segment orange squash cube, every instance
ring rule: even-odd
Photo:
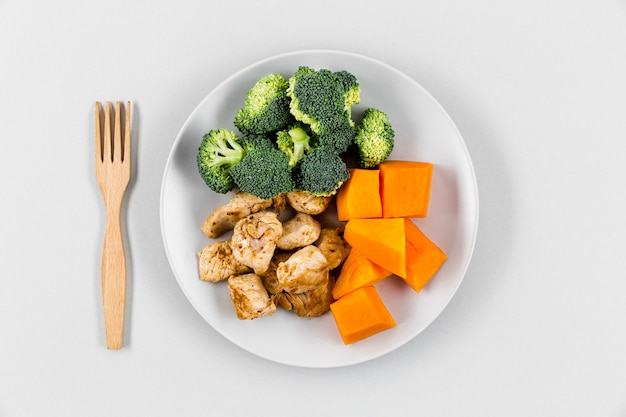
[[[382,217],[386,218],[399,217],[415,217],[422,218],[427,216],[429,204],[433,167],[433,163],[410,161],[388,160],[379,164],[380,176],[380,196],[382,203]]]
[[[336,300],[350,292],[362,287],[374,285],[392,274],[390,271],[376,264],[364,255],[356,248],[352,248],[341,269],[341,272],[336,281],[332,291],[333,297]]]
[[[344,238],[350,245],[353,249],[357,249],[362,254],[378,265],[401,277],[406,277],[406,251],[405,226],[403,218],[395,218],[381,219],[351,219],[346,223],[344,233]]]
[[[338,221],[345,221],[354,218],[378,218],[382,217],[382,207],[380,195],[380,174],[378,170],[360,169],[350,169],[350,177],[341,187],[338,191],[335,199],[337,207]]]
[[[362,287],[343,296],[338,300],[330,304],[330,308],[343,342],[347,345],[364,339],[395,326],[395,321],[383,303],[375,288],[371,286],[366,287]]]
[[[409,219],[404,219],[405,223],[406,249],[406,258],[407,262],[405,282],[418,293],[429,281],[441,267],[447,259],[447,255],[433,242]]]

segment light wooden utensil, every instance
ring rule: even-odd
[[[96,179],[103,196],[106,212],[106,226],[102,258],[102,287],[103,307],[106,337],[106,344],[108,349],[120,349],[123,343],[125,302],[126,294],[126,263],[123,238],[121,227],[121,205],[130,177],[131,147],[130,117],[131,103],[127,102],[125,114],[122,116],[122,105],[118,100],[115,107],[114,134],[111,136],[111,102],[105,102],[104,127],[101,122],[101,106],[98,101],[95,106],[96,172]],[[124,129],[122,130],[123,118],[125,119]]]

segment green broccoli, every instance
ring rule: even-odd
[[[218,193],[224,194],[232,190],[235,184],[229,174],[232,167],[240,162],[246,152],[239,142],[239,137],[235,132],[227,129],[217,129],[210,131],[204,135],[197,154],[197,163],[200,174],[205,183],[214,191]]]
[[[354,142],[357,158],[357,163],[363,168],[373,168],[388,158],[392,151],[394,146],[394,131],[386,113],[376,109],[368,108],[363,114],[362,121],[356,128],[356,134]]]
[[[355,76],[347,71],[340,71],[334,73],[342,83],[344,87],[345,93],[344,95],[345,99],[344,107],[349,117],[350,124],[354,127],[354,122],[352,119],[352,106],[360,103],[360,86]]]
[[[312,143],[311,138],[305,129],[300,125],[295,125],[285,130],[277,132],[276,140],[277,148],[290,157],[289,163],[291,167],[294,167],[299,160],[304,156],[304,153],[312,149]]]
[[[327,196],[334,195],[342,184],[348,179],[350,175],[346,165],[342,158],[337,154],[327,148],[322,147],[318,147],[306,153],[298,163],[294,169],[293,175],[296,189],[303,191],[307,191],[318,196]]]
[[[290,110],[295,119],[309,125],[312,133],[316,135],[321,147],[327,147],[338,153],[344,153],[352,143],[355,134],[349,109],[355,98],[356,78],[349,77],[347,71],[335,72],[326,69],[314,70],[308,67],[300,67],[289,80],[289,87],[286,94],[290,97]]]
[[[283,75],[273,73],[265,76],[256,82],[254,86],[247,92],[243,106],[235,116],[234,124],[243,134],[264,134],[282,129],[288,125],[293,119],[289,110],[289,106],[290,100],[286,93],[288,88],[288,82]]]
[[[272,140],[265,136],[257,135],[246,135],[241,139],[245,149],[245,154],[239,163],[231,168],[229,172],[232,178],[241,191],[251,194],[263,199],[271,199],[282,193],[294,191],[294,182],[291,175],[292,169],[289,163],[289,157],[284,153],[276,148]]]

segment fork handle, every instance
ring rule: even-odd
[[[106,226],[103,249],[102,262],[102,286],[103,308],[105,325],[106,343],[108,349],[121,349],[123,341],[126,288],[126,263],[123,239],[121,229],[121,201],[116,201],[111,204],[106,203]]]

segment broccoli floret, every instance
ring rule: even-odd
[[[282,193],[294,191],[294,182],[291,175],[292,169],[289,163],[289,157],[284,153],[276,148],[273,143],[268,137],[257,135],[247,135],[242,138],[246,153],[239,163],[230,169],[230,175],[241,191],[251,194],[263,199],[271,199]]]
[[[363,114],[362,120],[356,129],[357,132],[354,140],[357,156],[357,161],[360,166],[364,168],[371,168],[375,167],[389,157],[394,147],[394,138],[395,134],[387,114],[377,109],[367,108]]]
[[[342,184],[348,179],[350,174],[344,161],[338,154],[326,148],[320,147],[307,152],[295,167],[293,175],[295,183],[296,189],[303,191],[307,191],[318,196],[327,196],[334,195]]]
[[[229,174],[232,167],[240,162],[245,153],[244,149],[239,142],[239,137],[235,132],[227,129],[217,129],[210,131],[204,135],[197,154],[197,163],[200,174],[205,183],[215,192],[224,194],[232,190],[235,184]]]
[[[290,100],[286,93],[288,88],[288,82],[282,74],[268,74],[256,82],[254,86],[247,92],[244,102],[243,107],[239,109],[235,117],[234,124],[243,134],[263,134],[282,129],[288,125],[293,119],[289,110],[289,106]]]
[[[289,156],[289,166],[294,167],[299,160],[304,156],[304,153],[312,149],[311,142],[311,138],[307,132],[303,127],[297,125],[286,130],[277,132],[276,143],[279,150],[280,150]]]
[[[352,143],[355,134],[348,103],[353,103],[355,99],[354,90],[356,78],[351,78],[346,71],[335,72],[325,69],[316,71],[308,67],[300,67],[290,79],[287,94],[290,98],[290,110],[295,119],[309,125],[312,132],[317,136],[320,146],[331,149],[338,153],[344,153]]]
[[[351,111],[353,106],[360,103],[360,86],[355,76],[346,70],[342,71],[335,72],[335,74],[342,83],[345,91],[344,97],[345,99],[344,107],[348,114],[349,120],[351,125],[354,126],[354,122],[351,117],[352,115]]]

